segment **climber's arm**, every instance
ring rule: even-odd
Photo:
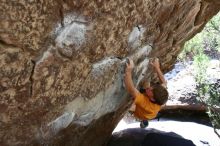
[[[128,63],[126,63],[125,76],[125,86],[127,90],[129,93],[130,94],[135,98],[139,93],[140,92],[136,89],[132,80],[132,71],[134,67],[134,64],[132,60],[130,58]]]
[[[160,66],[159,59],[157,58],[155,59],[153,59],[155,60],[151,62],[151,64],[154,68],[154,69],[157,74],[161,84],[165,86],[166,87],[167,86],[167,82],[166,79],[165,79],[163,74],[160,68]]]

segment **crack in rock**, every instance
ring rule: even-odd
[[[34,82],[33,77],[35,69],[36,63],[34,60],[31,60],[32,66],[33,64],[32,68],[29,80],[30,82],[30,86],[29,91],[30,89],[29,94],[30,92],[30,97],[34,96],[33,95],[33,86]]]

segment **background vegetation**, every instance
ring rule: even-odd
[[[179,55],[178,59],[179,61],[183,61],[187,59],[193,59],[194,56],[201,54],[205,54],[212,58],[216,58],[219,59],[220,45],[220,11],[218,14],[209,21],[203,30],[203,31],[198,34],[190,40],[189,41],[185,43],[184,48],[181,54]]]
[[[206,74],[210,59],[220,59],[220,13],[219,13],[212,19],[211,19],[205,27],[203,31],[187,42],[185,44],[182,53],[179,55],[178,60],[184,62],[193,61],[194,68],[195,70],[194,75],[197,85],[198,100],[200,100],[207,108],[207,112],[214,128],[215,133],[220,137],[220,135],[217,131],[216,129],[220,129],[220,113],[219,109],[220,105],[220,82],[219,80],[214,83],[210,81],[209,80],[208,75]]]

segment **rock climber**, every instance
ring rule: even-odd
[[[136,89],[132,80],[132,71],[134,67],[134,63],[132,59],[128,59],[127,64],[126,62],[125,77],[125,86],[129,94],[133,97],[134,97],[134,102],[131,107],[130,112],[132,112],[137,119],[141,120],[140,125],[141,128],[144,128],[148,126],[148,120],[155,118],[160,110],[162,105],[164,105],[168,99],[168,92],[166,88],[167,84],[167,83],[160,68],[159,58],[156,58],[149,62],[151,63],[150,64],[154,70],[156,72],[160,82],[159,84],[152,85],[151,86],[149,82],[145,81],[142,87],[144,90],[143,94],[137,89]]]

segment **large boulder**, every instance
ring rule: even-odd
[[[134,59],[136,66],[134,73],[134,80],[137,85],[144,77],[148,77],[152,74],[148,69],[148,61],[150,57],[159,57],[164,71],[171,69],[184,42],[201,30],[209,19],[220,10],[220,0],[165,0],[161,1],[155,0],[137,0],[129,1],[111,0],[107,1],[95,0],[21,0],[17,1],[11,0],[1,0],[0,11],[0,122],[0,145],[51,145],[96,146],[103,145],[111,135],[112,131],[127,109],[131,102],[123,86],[123,75],[125,58],[130,57]]]
[[[124,130],[114,133],[111,137],[107,145],[108,146],[163,146],[161,145],[168,146],[172,146],[176,145],[181,146],[195,146],[195,145],[191,140],[185,139],[179,135],[173,132],[167,132],[161,131],[151,128],[144,129],[138,128],[132,128]]]

